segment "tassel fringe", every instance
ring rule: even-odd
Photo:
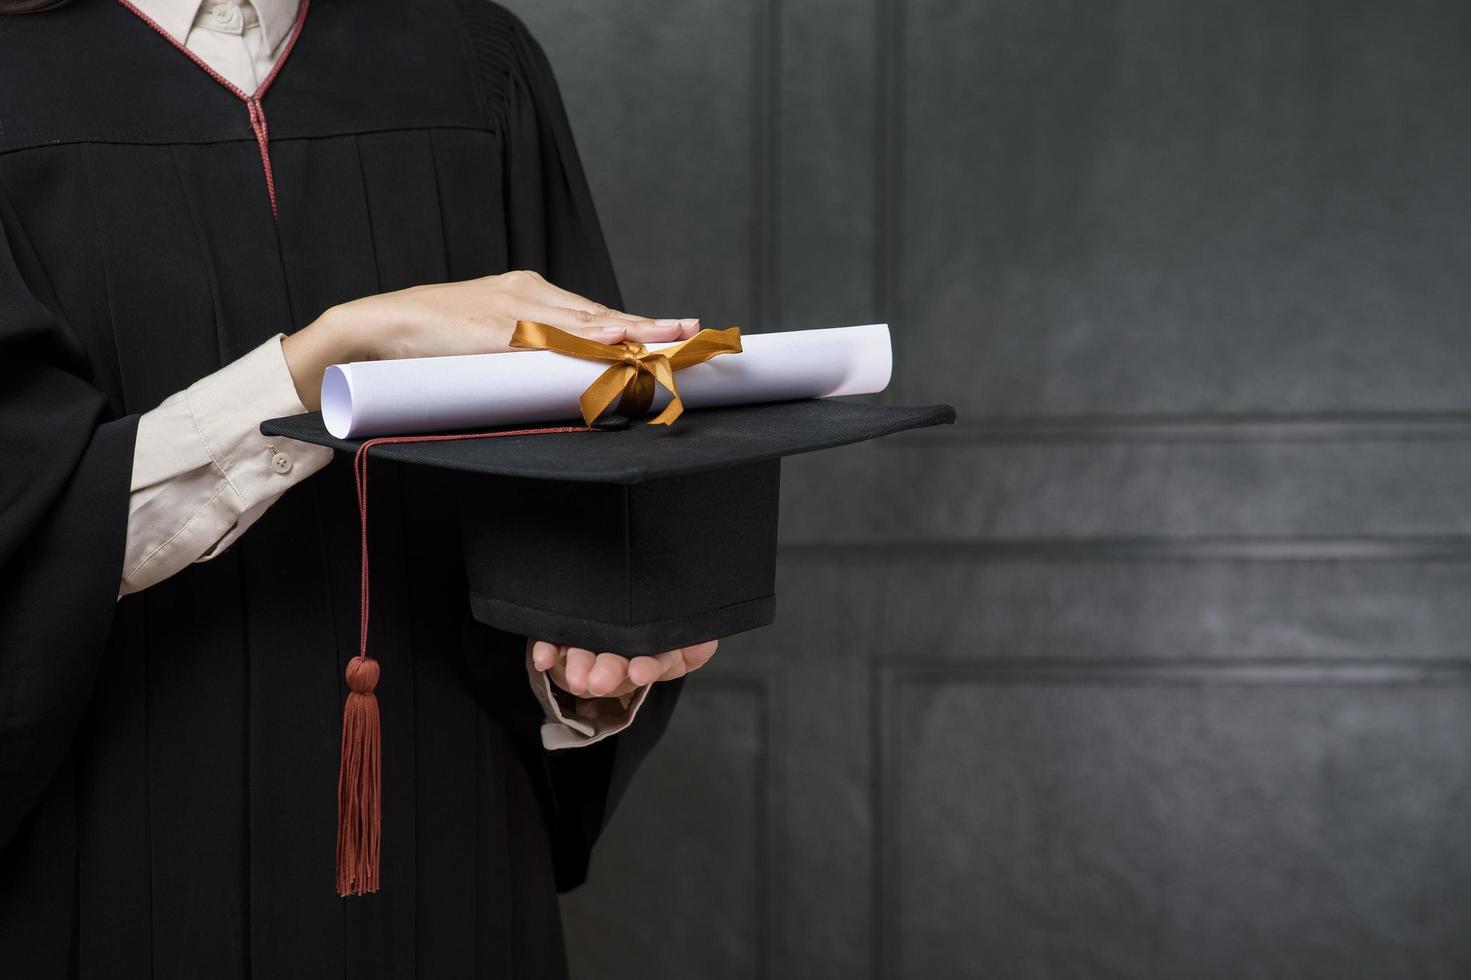
[[[378,703],[374,692],[379,676],[379,666],[376,660],[359,655],[348,662],[347,679],[350,691],[345,703],[338,791],[337,891],[342,896],[369,894],[378,891],[381,836],[381,735]]]

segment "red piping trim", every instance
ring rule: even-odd
[[[187,57],[213,79],[246,104],[251,129],[257,143],[274,221],[279,218],[273,172],[269,151],[269,134],[262,100],[288,59],[303,29],[309,6],[309,0],[301,0],[295,23],[282,51],[269,73],[253,93],[249,94],[225,78],[129,0],[117,0],[120,4],[130,11]]]
[[[274,221],[279,219],[272,165],[269,153],[269,140],[267,124],[263,107],[258,97],[252,95],[246,102],[252,131],[256,139]]]

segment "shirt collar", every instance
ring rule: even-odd
[[[295,25],[299,9],[299,0],[250,0],[258,15],[269,49],[274,52],[291,32]]]
[[[182,45],[185,41],[204,0],[130,0],[136,7],[171,37]],[[257,13],[268,48],[274,52],[292,31],[298,14],[299,0],[247,0]]]

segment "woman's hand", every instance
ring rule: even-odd
[[[718,641],[711,641],[665,652],[654,656],[638,656],[631,659],[612,653],[594,653],[589,650],[536,641],[530,653],[534,668],[548,674],[557,686],[578,697],[588,698],[620,696],[656,682],[676,679],[697,670],[712,658],[718,648]]]
[[[313,323],[283,340],[282,348],[300,399],[309,410],[319,409],[322,372],[331,364],[365,360],[505,352],[518,319],[542,322],[602,343],[675,341],[692,336],[700,327],[697,319],[649,319],[610,309],[552,284],[533,271],[513,271],[504,274],[456,283],[425,285],[350,301],[325,312]]]

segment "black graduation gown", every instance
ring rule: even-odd
[[[383,664],[384,788],[383,892],[345,901],[334,894],[335,801],[344,665],[356,648],[356,522],[349,468],[339,462],[292,490],[227,553],[117,602],[136,415],[281,331],[289,332],[350,297],[526,267],[612,306],[619,295],[547,60],[517,20],[484,0],[313,0],[296,46],[264,100],[279,219],[275,221],[246,105],[114,0],[80,0],[51,14],[0,17],[0,972],[9,977],[556,977],[565,971],[555,890],[581,881],[593,841],[636,766],[662,732],[679,685],[659,685],[628,732],[587,749],[543,753],[519,641],[469,620],[453,510],[435,485],[374,463],[374,651]]]

